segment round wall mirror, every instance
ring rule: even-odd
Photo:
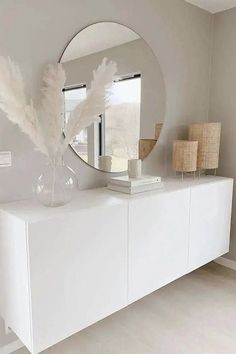
[[[100,120],[83,130],[71,143],[71,147],[78,156],[89,165],[97,169],[108,172],[126,172],[129,159],[145,159],[153,149],[159,137],[163,123],[165,112],[165,87],[160,67],[156,57],[145,41],[135,32],[123,25],[110,22],[101,22],[89,26],[77,34],[70,42],[64,51],[60,61],[64,68],[67,80],[64,90],[65,108],[65,120],[69,119],[70,111],[82,100],[86,98],[86,92],[91,83],[93,70],[97,68],[104,58],[117,62],[118,69],[117,77],[112,87],[112,93],[108,109],[101,115]]]

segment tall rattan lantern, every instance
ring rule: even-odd
[[[173,153],[172,164],[174,171],[183,173],[181,174],[183,175],[184,173],[195,172],[197,169],[197,159],[198,143],[197,141],[177,140],[173,142]]]
[[[200,170],[217,169],[219,164],[219,151],[220,147],[221,127],[221,123],[217,122],[218,123],[210,123],[192,124],[189,128],[189,140],[194,141],[198,141],[198,151],[197,168]]]

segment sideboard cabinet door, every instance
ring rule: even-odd
[[[189,271],[192,271],[221,256],[229,251],[230,228],[231,214],[233,183],[233,179],[225,179],[223,180],[191,187],[190,225],[190,239],[189,262]]]
[[[70,206],[64,209],[65,213],[59,210],[48,210],[36,205],[35,209],[40,212],[31,211],[31,203],[23,202],[11,212],[1,211],[0,256],[0,280],[2,288],[0,296],[0,311],[6,322],[24,343],[32,354],[36,354],[113,313],[127,306],[127,240],[128,225],[127,220],[128,206],[126,201],[115,201],[108,197],[103,204],[95,202],[93,207],[70,210]]]
[[[67,215],[66,221],[62,218],[31,224],[28,229],[29,247],[29,261],[31,292],[33,343],[36,352],[39,352],[80,330],[102,319],[127,305],[127,207],[125,203],[115,206],[95,208],[78,212],[77,214]]]
[[[187,272],[188,256],[189,207],[190,205],[190,188],[162,193],[158,193],[130,201],[129,214],[129,287],[128,293],[130,303],[137,300],[185,274]]]

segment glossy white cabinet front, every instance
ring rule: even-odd
[[[31,284],[32,310],[33,327],[34,325],[33,337],[34,349],[38,352],[126,306],[127,296],[127,259],[126,255],[127,225],[126,211],[123,205],[116,205],[108,209],[100,208],[78,213],[77,215],[68,215],[66,219],[50,220],[29,225],[30,245],[29,261]]]
[[[232,179],[227,179],[213,183],[195,186],[191,188],[190,217],[190,236],[189,259],[189,271],[196,269],[228,252],[229,248],[230,225],[231,219],[232,194],[233,184]]]
[[[61,208],[46,208],[32,201],[17,202],[2,206],[1,214],[0,251],[0,313],[7,323],[33,354],[37,354],[71,335],[113,313],[194,269],[203,265],[228,252],[229,246],[230,225],[233,183],[232,179],[216,177],[207,177],[199,179],[176,179],[166,181],[163,190],[133,196],[129,196],[101,189],[80,192],[71,204]]]
[[[188,236],[189,226],[189,213],[190,189],[182,189],[134,200],[129,203],[129,258],[129,302],[132,302],[150,293],[187,273],[188,267],[188,258],[189,240]]]
[[[96,203],[90,203],[89,207],[83,206],[83,199],[74,205],[56,210],[48,209],[32,205],[27,206],[23,202],[21,210],[26,207],[28,216],[32,210],[38,210],[24,222],[18,223],[18,218],[11,215],[5,235],[0,236],[1,244],[7,244],[2,260],[7,265],[11,267],[8,271],[8,278],[4,284],[6,298],[1,301],[3,314],[8,326],[15,332],[32,353],[38,353],[92,324],[119,310],[127,305],[127,204],[111,197]],[[19,282],[23,278],[24,288]],[[11,264],[18,265],[12,269]],[[6,223],[8,215],[4,219]]]

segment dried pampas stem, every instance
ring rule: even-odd
[[[60,154],[61,146],[63,142],[63,132],[64,122],[63,124],[64,99],[62,89],[64,88],[66,79],[64,71],[61,64],[55,65],[48,65],[44,73],[43,78],[42,93],[43,93],[41,113],[41,120],[40,118],[43,133],[46,145],[51,159],[60,158]]]
[[[85,128],[89,126],[94,122],[99,120],[99,116],[104,112],[108,105],[110,96],[110,89],[113,83],[117,69],[117,64],[111,61],[107,63],[107,58],[104,58],[101,65],[93,72],[93,80],[91,83],[91,87],[87,94],[87,98],[76,106],[76,107],[71,113],[66,127],[65,132],[66,137],[64,143],[63,152],[67,147],[73,137],[81,132]]]
[[[51,162],[55,164],[62,156],[74,136],[80,133],[80,131],[89,126],[94,122],[98,120],[100,115],[104,112],[108,105],[110,94],[110,88],[113,83],[117,69],[117,64],[111,61],[107,63],[106,57],[99,66],[93,73],[93,80],[86,99],[77,105],[71,113],[65,129],[65,139],[63,138],[64,112],[64,105],[63,90],[65,83],[65,73],[61,64],[53,65],[49,65],[44,72],[42,90],[42,101],[41,108],[39,112],[35,110],[32,100],[28,105],[24,90],[24,85],[21,73],[17,65],[9,58],[0,57],[0,107],[6,114],[9,120],[18,125],[22,131],[26,134],[40,151],[48,156]]]
[[[22,131],[28,136],[39,150],[48,156],[48,152],[43,140],[39,123],[37,113],[33,105],[32,100],[28,105],[24,90],[24,85],[22,76],[18,66],[9,58],[0,57],[0,107],[6,114],[8,119],[19,126]]]

